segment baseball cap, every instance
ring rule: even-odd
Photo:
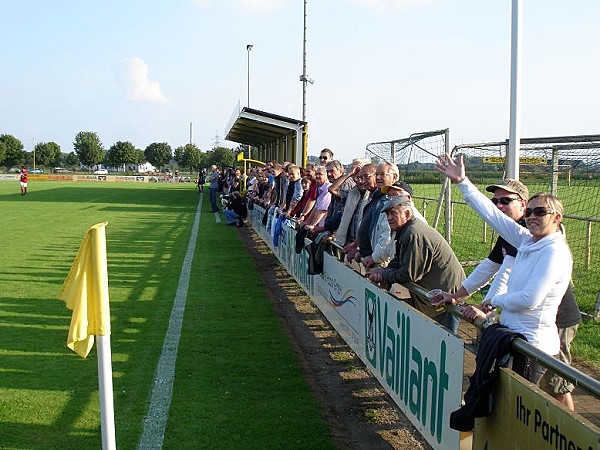
[[[401,196],[395,196],[386,201],[382,210],[382,213],[387,211],[392,208],[396,206],[411,205],[411,202],[409,198],[403,195],[399,195]]]
[[[412,196],[413,194],[412,188],[407,182],[403,181],[397,181],[391,185],[387,186],[382,186],[380,190],[383,194],[387,194],[389,190],[393,188],[397,189],[401,189],[405,191]]]
[[[502,189],[509,192],[519,195],[521,199],[528,200],[529,198],[529,193],[528,189],[524,184],[517,180],[513,179],[505,179],[496,184],[490,185],[486,187],[486,191],[494,193],[498,189]]]

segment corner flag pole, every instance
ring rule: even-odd
[[[116,442],[114,420],[114,411],[113,392],[112,373],[111,354],[110,335],[97,336],[97,349],[98,371],[99,393],[101,420],[102,450],[116,450]]]
[[[99,393],[101,416],[102,450],[116,450],[114,417],[110,333],[111,335],[105,227],[108,223],[99,223],[89,228],[78,251],[69,273],[63,285],[59,296],[73,312],[66,346],[83,357],[87,357],[94,344],[94,336],[97,338]]]

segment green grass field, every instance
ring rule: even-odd
[[[32,182],[28,196],[20,197],[17,183],[1,182],[0,187],[0,362],[0,448],[29,449],[61,448],[66,449],[100,448],[99,414],[96,352],[84,360],[65,347],[71,313],[57,297],[88,226],[108,220],[107,242],[111,311],[115,420],[118,449],[136,449],[142,431],[143,421],[177,286],[198,199],[194,185]],[[206,200],[201,219],[178,354],[175,383],[164,444],[164,448],[332,448],[327,427],[301,373],[292,348],[267,297],[260,278],[235,229],[216,223]]]

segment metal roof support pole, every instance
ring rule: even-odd
[[[305,165],[304,158],[305,151],[303,143],[304,141],[303,135],[304,133],[304,123],[295,130],[296,135],[295,144],[295,153],[294,164],[298,165],[303,166]]]

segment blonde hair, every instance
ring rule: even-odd
[[[564,235],[566,241],[566,230],[562,221],[562,218],[564,218],[564,207],[560,199],[555,195],[544,192],[538,192],[529,198],[528,203],[535,199],[546,204],[547,207],[551,208],[554,212],[561,215],[561,221],[558,225],[558,230]]]
[[[564,216],[564,207],[562,203],[558,197],[552,194],[544,192],[538,192],[529,198],[529,202],[537,198],[540,201],[545,202],[547,206],[552,208],[554,212],[561,214],[561,217]]]

